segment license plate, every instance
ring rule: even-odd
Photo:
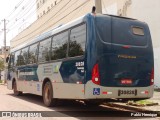
[[[131,79],[122,79],[121,82],[121,84],[125,85],[129,85],[133,83]]]
[[[133,95],[137,96],[137,90],[136,89],[134,90],[118,90],[118,96],[125,95]]]

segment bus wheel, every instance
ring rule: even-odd
[[[22,95],[22,92],[17,90],[17,86],[16,81],[14,81],[13,86],[13,92],[15,96],[19,96]]]
[[[43,98],[44,104],[48,107],[55,106],[56,104],[56,99],[53,99],[53,91],[52,86],[50,82],[46,82],[48,83],[45,83],[43,91]]]

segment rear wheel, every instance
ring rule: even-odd
[[[44,104],[48,107],[52,106],[56,106],[57,100],[55,99],[53,99],[53,91],[52,86],[50,82],[46,82],[48,83],[45,83],[43,90],[43,98]]]
[[[16,81],[14,81],[13,86],[13,92],[15,96],[19,96],[22,95],[22,92],[17,90],[17,85]]]

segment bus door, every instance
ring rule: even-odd
[[[6,73],[7,81],[7,88],[11,90],[12,90],[12,80],[14,73],[14,53],[11,53],[9,57],[7,57],[8,67],[8,69]]]

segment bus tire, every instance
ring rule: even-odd
[[[43,89],[43,101],[44,103],[47,107],[56,106],[56,102],[57,104],[56,99],[53,99],[53,91],[52,87],[51,82],[46,82]]]
[[[22,95],[22,92],[17,90],[17,85],[16,81],[14,81],[13,86],[13,92],[15,96],[19,96]]]

